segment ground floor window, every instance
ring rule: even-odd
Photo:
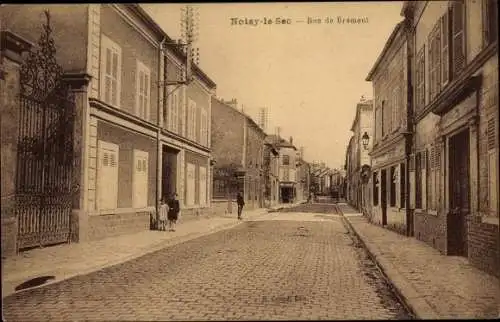
[[[422,209],[422,193],[423,179],[422,174],[424,170],[424,161],[422,157],[422,153],[418,152],[415,156],[415,208],[418,209]]]
[[[401,163],[400,166],[399,176],[400,180],[399,179],[400,189],[400,208],[405,208],[406,206],[406,174],[405,163]]]
[[[201,167],[200,165],[199,170],[199,197],[200,205],[206,205],[207,193],[207,176],[206,167]]]
[[[378,172],[374,172],[373,175],[373,202],[374,206],[378,206],[379,202],[379,187]]]
[[[186,163],[186,204],[187,206],[191,206],[195,204],[195,171],[196,169],[195,164],[190,163]]]
[[[116,209],[118,204],[118,188],[119,184],[118,179],[119,149],[118,145],[100,140],[98,142],[98,170],[97,177],[98,201],[98,206],[100,210],[109,210]]]
[[[395,166],[392,166],[390,169],[390,192],[389,190],[390,195],[389,198],[390,198],[389,202],[390,200],[389,206],[391,207],[395,207],[396,205],[396,199],[397,193],[396,191],[398,178],[397,175],[397,170]]]
[[[143,208],[147,207],[148,195],[148,153],[144,151],[134,150],[133,155],[134,165],[132,175],[132,202],[133,208]]]

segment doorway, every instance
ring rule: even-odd
[[[386,193],[387,187],[387,171],[388,170],[385,169],[381,170],[381,178],[380,182],[381,186],[381,202],[382,220],[382,224],[383,226],[387,225],[387,191]]]
[[[176,191],[177,183],[177,155],[179,152],[179,150],[166,146],[163,146],[162,155],[162,198],[168,198]]]
[[[448,255],[468,256],[467,229],[467,217],[470,212],[469,158],[469,133],[468,129],[453,136],[449,139],[449,207],[450,211],[448,215]]]

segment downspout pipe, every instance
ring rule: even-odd
[[[156,132],[157,145],[156,175],[156,210],[157,218],[159,213],[160,207],[160,203],[162,196],[161,188],[162,176],[161,166],[162,162],[162,154],[161,133],[162,119],[161,117],[162,95],[160,95],[162,89],[167,88],[162,80],[162,75],[163,71],[161,67],[161,62],[163,58],[164,45],[166,41],[166,37],[165,36],[161,42],[160,42],[158,50],[158,84],[157,107],[157,134]],[[167,101],[165,95],[163,95],[163,102]],[[163,62],[166,64],[166,61]],[[163,76],[166,78],[166,75]]]
[[[413,45],[413,30],[410,19],[406,18],[405,23],[407,58],[406,70],[407,78],[407,107],[406,111],[407,121],[407,126],[405,138],[405,203],[407,223],[406,232],[407,236],[412,236],[414,231],[413,217],[411,213],[410,200],[410,191],[411,187],[410,180],[410,160],[413,147],[413,135],[414,131],[413,112],[413,94],[412,71],[412,63],[413,51],[412,53]]]

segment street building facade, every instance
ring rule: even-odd
[[[366,80],[373,82],[374,108],[373,146],[370,153],[371,158],[372,172],[370,179],[372,189],[371,206],[371,221],[401,233],[411,235],[413,223],[409,206],[407,193],[409,185],[408,177],[409,169],[409,158],[411,151],[411,116],[408,104],[408,79],[409,71],[406,21],[402,21],[396,25]]]
[[[297,201],[307,200],[309,195],[310,175],[309,165],[307,161],[304,160],[304,150],[302,146],[296,153],[297,159],[296,163],[297,175],[297,187],[296,191],[297,195]]]
[[[267,136],[265,140],[264,151],[264,186],[265,184],[264,194],[265,206],[270,207],[274,206],[279,203],[279,152],[278,148],[274,145],[269,136]]]
[[[244,197],[246,209],[250,209],[263,207],[265,186],[264,173],[264,146],[266,135],[253,119],[238,109],[237,100],[225,101],[212,96],[211,138],[212,142],[212,156],[215,160],[213,180],[213,200],[214,206],[212,210],[232,213],[235,208],[234,202],[237,192],[241,192]]]
[[[348,201],[355,207],[362,212],[366,214],[371,213],[370,192],[369,180],[370,176],[371,162],[369,152],[372,142],[373,114],[373,101],[362,99],[356,106],[355,116],[351,128],[352,136],[348,146],[348,152],[347,157],[349,197]]]
[[[270,139],[277,148],[278,146],[280,164],[279,165],[279,189],[280,203],[292,203],[297,197],[297,149],[293,144],[293,139],[291,136],[289,141],[286,140],[276,135],[271,135]]]
[[[55,122],[57,112],[47,100],[41,106],[45,116],[44,123],[49,131],[68,137],[68,150],[56,153],[67,155],[71,171],[56,167],[50,157],[40,158],[41,176],[51,176],[52,184],[66,185],[64,180],[71,176],[71,202],[63,201],[62,193],[58,193],[59,200],[44,201],[37,197],[42,195],[29,187],[39,184],[41,191],[52,189],[47,181],[40,183],[28,175],[34,168],[30,155],[35,148],[24,143],[41,138],[46,154],[51,143],[39,128],[30,128],[30,109],[34,106],[33,99],[21,107],[26,110],[25,118],[20,120],[20,146],[17,152],[17,160],[21,170],[15,191],[17,206],[14,210],[17,218],[16,249],[68,241],[87,241],[149,229],[161,198],[174,192],[178,194],[183,214],[197,213],[209,207],[208,188],[210,145],[209,137],[210,99],[215,90],[215,84],[197,66],[193,68],[193,79],[188,85],[181,67],[186,65],[186,56],[179,50],[168,45],[174,43],[139,5],[103,4],[76,5],[41,5],[25,6],[11,5],[2,7],[2,25],[30,42],[35,43],[40,36],[39,51],[31,50],[37,57],[21,79],[21,86],[26,77],[38,77],[43,74],[53,78],[51,83],[70,84],[72,93],[71,108],[64,109],[74,111],[74,116],[63,115]],[[180,87],[174,91],[159,85],[175,80]],[[62,122],[71,127],[69,136],[62,133]],[[43,225],[33,225],[33,219],[39,217]],[[44,209],[41,218],[35,211],[36,207]],[[52,93],[46,93],[44,99],[53,100]],[[50,51],[42,47],[55,45]],[[46,236],[58,236],[46,241]],[[31,203],[27,208],[19,205]],[[49,64],[39,63],[45,59]]]
[[[413,44],[412,76],[415,131],[413,144],[414,148],[410,164],[412,181],[410,206],[415,209],[414,230],[416,238],[429,244],[446,254],[466,257],[475,266],[497,276],[500,271],[498,256],[499,236],[498,114],[498,30],[497,1],[405,1],[402,12],[412,23],[411,40]]]

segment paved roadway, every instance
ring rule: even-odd
[[[6,321],[131,320],[246,320],[359,319],[405,319],[409,317],[384,283],[374,265],[345,228],[333,205],[314,204],[269,214],[259,220],[246,222],[234,228],[173,246],[128,262],[87,275],[73,278],[59,283],[14,294],[4,299],[4,317]]]

